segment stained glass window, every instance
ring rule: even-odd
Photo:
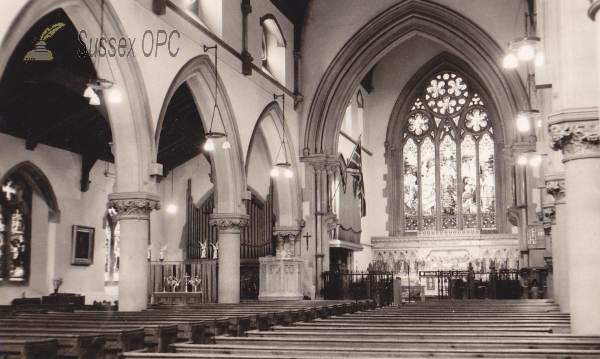
[[[21,282],[27,281],[29,277],[30,260],[31,212],[30,213],[32,193],[31,189],[23,178],[16,173],[1,184],[0,201],[0,281]]]
[[[480,95],[463,77],[456,73],[445,71],[434,76],[427,81],[414,100],[406,117],[403,135],[402,160],[403,202],[404,232],[408,233],[423,230],[466,229],[496,230],[496,189],[495,144],[491,119]]]

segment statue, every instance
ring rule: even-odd
[[[219,248],[218,242],[214,244],[211,244],[213,248],[213,259],[217,259],[218,257],[218,246]]]
[[[207,254],[206,252],[207,246],[204,242],[200,242],[201,248],[201,258],[203,259],[207,258]]]
[[[159,258],[160,261],[164,261],[164,255],[166,250],[168,246],[168,244],[165,245],[160,247]]]

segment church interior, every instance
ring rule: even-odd
[[[388,356],[412,346],[416,335],[426,337],[414,356],[467,357],[600,357],[600,231],[600,142],[598,134],[600,19],[596,20],[600,0],[344,0],[77,0],[11,0],[0,3],[0,354],[26,352],[36,345],[53,347],[40,357],[77,357],[178,358],[185,352],[201,357],[319,357],[314,344],[321,340],[324,357]],[[96,336],[75,356],[64,349],[78,324]],[[353,351],[339,344],[351,335],[375,336],[385,344],[354,343]],[[114,339],[118,328],[130,331],[131,339]],[[103,323],[92,331],[75,320]]]

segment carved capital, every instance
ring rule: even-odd
[[[218,213],[216,214],[212,214],[209,223],[213,226],[217,226],[220,233],[239,233],[242,227],[248,226],[248,215],[236,214],[228,214]]]
[[[563,201],[564,201],[566,195],[565,188],[565,181],[563,180],[551,180],[546,182],[546,192],[554,197],[554,198],[556,202]]]
[[[304,97],[301,93],[297,92],[295,93],[294,94],[294,109],[295,111],[299,111],[301,103],[303,102],[304,98]]]
[[[252,75],[252,64],[254,59],[250,53],[248,51],[244,50],[243,52],[242,50],[242,74],[246,76]]]
[[[549,257],[545,258],[545,265],[547,268],[549,273],[553,273],[553,259],[552,257]]]
[[[554,113],[549,116],[549,127],[550,147],[555,151],[561,150],[566,158],[562,161],[567,161],[579,158],[596,157],[600,157],[600,147],[598,111],[595,107],[594,109],[586,109],[566,110],[562,112]]]
[[[544,218],[546,218],[552,221],[556,219],[555,218],[556,212],[554,207],[546,207],[543,212]]]
[[[242,12],[243,16],[246,16],[252,13],[252,7],[249,1],[243,1],[241,5]]]
[[[109,195],[109,200],[107,204],[110,213],[114,216],[118,216],[119,219],[149,219],[149,215],[154,210],[159,210],[161,206],[159,201],[159,197],[151,194],[143,193],[113,193]]]
[[[506,147],[503,149],[503,153],[504,159],[508,164],[512,166],[515,165],[514,148],[510,147]]]

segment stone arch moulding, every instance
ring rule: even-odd
[[[123,100],[118,106],[107,102],[113,141],[113,153],[115,157],[117,192],[149,192],[154,191],[149,175],[150,158],[157,156],[152,137],[150,109],[143,79],[137,60],[132,57],[114,57],[111,66],[118,67],[120,71],[113,71],[118,88],[123,92]],[[101,2],[93,0],[74,1],[70,0],[31,0],[22,8],[9,28],[0,46],[0,78],[4,72],[9,59],[24,33],[48,13],[59,8],[63,9],[77,28],[91,31],[99,31],[101,14]],[[129,38],[122,24],[110,2],[105,2],[104,7],[104,33]],[[102,66],[99,76],[109,78],[108,66]],[[122,74],[127,76],[126,82]]]
[[[217,82],[219,106],[231,148],[226,150],[222,149],[219,142],[225,139],[217,140],[216,149],[210,153],[211,163],[214,179],[215,199],[215,213],[245,214],[245,207],[242,200],[242,194],[246,189],[246,180],[242,150],[238,128],[232,107],[225,87],[220,76]],[[173,80],[164,100],[159,117],[155,133],[155,144],[157,149],[160,138],[160,131],[168,105],[173,95],[179,86],[186,82],[194,99],[205,129],[209,127],[214,101],[215,67],[209,56],[203,54],[190,60],[182,67]],[[220,131],[221,123],[217,118],[213,125],[216,131]],[[154,153],[154,160],[158,154]]]
[[[516,71],[505,71],[500,64],[504,51],[491,37],[475,24],[458,13],[442,5],[422,0],[407,0],[391,7],[377,16],[355,34],[338,53],[323,75],[310,106],[305,133],[303,152],[305,156],[311,153],[337,153],[337,138],[347,104],[360,81],[371,68],[392,49],[397,46],[409,36],[420,35],[440,43],[454,52],[461,54],[487,86],[491,96],[497,100],[498,111],[502,116],[513,117],[519,111],[519,104],[526,103],[527,97],[523,83]],[[511,140],[516,133],[513,123],[507,120],[504,137]]]
[[[246,166],[248,167],[248,161],[252,153],[252,148],[258,136],[263,135],[264,141],[270,155],[269,161],[274,162],[281,144],[280,137],[283,133],[285,137],[288,154],[288,160],[291,164],[291,168],[295,175],[290,179],[281,176],[274,178],[274,183],[278,196],[278,209],[277,218],[278,226],[299,226],[298,222],[301,218],[301,202],[299,199],[300,192],[299,173],[297,160],[295,156],[296,151],[294,147],[290,131],[287,125],[282,130],[283,122],[282,123],[283,113],[279,103],[273,101],[264,108],[255,126],[250,142]],[[250,169],[246,168],[246,172]]]
[[[431,60],[415,73],[407,83],[399,95],[396,101],[389,119],[386,135],[386,143],[390,145],[386,149],[386,162],[388,169],[388,173],[393,174],[387,178],[388,200],[388,220],[390,224],[389,231],[390,237],[399,235],[398,225],[401,221],[401,198],[403,190],[400,178],[402,174],[402,169],[399,165],[402,161],[402,152],[403,138],[402,134],[406,123],[407,116],[410,111],[417,94],[421,92],[430,78],[443,71],[451,71],[459,73],[471,86],[471,93],[475,88],[485,105],[494,130],[495,150],[495,159],[501,159],[505,138],[505,127],[498,109],[499,105],[490,94],[487,84],[482,81],[469,64],[459,58],[448,53],[442,53]],[[505,204],[511,202],[511,193],[505,190],[510,187],[511,178],[506,167],[505,161],[496,160],[496,197],[497,231],[501,233],[506,231],[508,227],[504,210]]]
[[[12,174],[18,173],[22,175],[34,191],[41,195],[49,210],[48,215],[48,222],[55,223],[60,223],[60,211],[57,199],[52,186],[48,179],[41,169],[29,161],[24,161],[14,166],[5,173],[0,180],[0,184],[5,182]]]

